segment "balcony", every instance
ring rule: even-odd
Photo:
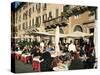
[[[88,10],[88,7],[86,6],[79,6],[73,5],[75,6],[64,6],[64,10],[63,14],[67,16],[65,17],[69,17],[76,14],[80,14],[83,13]]]
[[[67,24],[67,19],[63,18],[65,17],[60,16],[59,17],[53,18],[50,19],[44,22],[45,28],[48,29],[52,28],[56,28],[56,26],[60,26],[60,27],[68,25]]]

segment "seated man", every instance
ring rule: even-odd
[[[53,49],[49,44],[46,50],[47,51],[52,51]]]
[[[44,52],[41,57],[40,60],[44,60],[41,62],[41,71],[50,71],[51,69],[51,59],[52,61],[51,56],[49,52]]]

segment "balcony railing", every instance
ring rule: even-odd
[[[61,16],[58,17],[54,18],[53,18],[44,22],[46,28],[51,27],[51,28],[55,28],[57,25],[62,26],[66,26],[67,24],[67,19]]]

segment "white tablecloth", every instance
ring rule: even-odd
[[[61,67],[54,67],[53,70],[56,71],[64,71],[68,70],[68,66],[63,67],[59,68]]]
[[[34,56],[33,61],[36,61],[41,62],[39,58],[40,57],[35,57]]]

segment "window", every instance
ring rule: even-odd
[[[34,4],[33,6],[33,13],[34,11]]]
[[[23,14],[23,21],[24,19],[24,12]]]
[[[56,14],[55,14],[57,18],[59,15],[59,11],[60,10],[56,9]]]
[[[38,17],[36,17],[35,25],[36,24],[38,24]]]
[[[60,28],[60,33],[64,34],[63,28]]]
[[[31,7],[29,10],[29,17],[31,17]]]
[[[17,31],[19,31],[19,27],[17,25]]]
[[[23,20],[27,19],[26,18],[26,13],[23,13]]]
[[[21,30],[21,24],[19,24],[19,30]]]
[[[26,4],[23,6],[23,10],[27,8],[28,4]]]
[[[29,28],[31,28],[31,19],[29,22]]]
[[[18,18],[18,12],[16,12],[15,17],[16,20],[15,20],[17,24],[18,20],[19,16]]]
[[[41,5],[42,4],[38,3],[36,5],[36,10],[39,11],[40,11],[41,7]]]
[[[52,15],[51,11],[50,13],[49,11],[49,17],[53,16]]]
[[[24,29],[26,29],[26,21],[24,24]]]
[[[28,23],[26,21],[26,30],[28,27]]]
[[[19,31],[17,29],[17,25],[15,28],[15,32]]]
[[[52,19],[52,12],[49,12],[49,17],[48,18],[49,20]]]
[[[25,16],[26,21],[28,16],[28,11],[26,11]]]
[[[45,9],[47,6],[45,2],[44,7]]]
[[[81,31],[82,32],[83,31],[81,26],[77,25],[74,29],[74,31]]]
[[[23,23],[23,31],[25,28],[25,23]]]
[[[16,15],[16,22],[17,24],[17,20],[18,18],[16,13]]]
[[[38,9],[38,5],[36,3],[36,11]]]
[[[21,22],[21,15],[19,15],[19,22]]]
[[[37,17],[36,18],[36,22],[35,23],[37,27],[39,27],[41,23],[41,16]]]
[[[92,28],[88,31],[90,31],[90,33],[94,33],[94,28]]]
[[[45,4],[47,3],[43,4],[43,10],[46,10],[47,8],[47,4]]]
[[[43,22],[47,20],[47,14],[44,14],[43,17]]]
[[[32,20],[32,27],[36,27],[34,25],[34,17]]]
[[[41,24],[41,16],[39,16],[39,24]]]

